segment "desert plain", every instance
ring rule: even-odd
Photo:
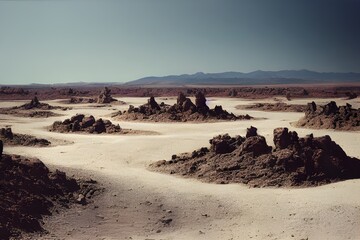
[[[301,112],[269,112],[240,109],[235,106],[252,104],[258,102],[274,102],[274,98],[255,100],[236,98],[212,97],[207,98],[208,106],[222,105],[224,109],[237,115],[248,114],[255,118],[249,120],[196,123],[182,122],[163,123],[159,122],[118,121],[111,118],[111,113],[120,110],[127,110],[130,104],[136,106],[146,103],[147,97],[120,97],[126,104],[97,107],[91,103],[71,105],[71,109],[52,111],[61,115],[47,118],[27,118],[0,114],[0,127],[11,126],[12,131],[52,140],[52,146],[39,148],[12,146],[3,148],[5,153],[39,158],[51,169],[60,169],[69,175],[82,176],[96,180],[103,189],[102,193],[94,198],[92,203],[85,206],[77,205],[44,218],[43,226],[46,232],[23,234],[22,239],[146,239],[334,239],[360,239],[360,179],[354,179],[313,187],[278,187],[253,188],[243,184],[219,184],[207,183],[194,179],[165,174],[149,170],[149,165],[157,161],[171,159],[172,154],[178,154],[209,146],[209,139],[219,134],[240,135],[244,136],[248,127],[255,126],[259,133],[265,137],[269,145],[273,145],[273,128],[286,127],[303,137],[311,133],[315,136],[329,135],[349,156],[360,158],[360,131],[339,131],[335,130],[298,128],[292,124],[305,115]],[[108,119],[124,128],[144,131],[145,134],[128,135],[61,133],[47,131],[48,127],[55,121],[61,121],[78,113],[92,115],[96,118]],[[290,104],[305,104],[311,100],[319,104],[329,103],[329,99],[292,99]],[[348,100],[338,98],[333,100],[339,105],[349,103],[355,108],[360,108],[360,98]],[[28,101],[11,101],[1,100],[0,108],[20,105]],[[174,105],[176,96],[158,97],[156,101]],[[60,100],[43,101],[56,106],[70,107]],[[283,102],[289,101],[282,97]]]

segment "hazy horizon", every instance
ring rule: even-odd
[[[360,0],[319,0],[315,1],[277,0],[272,1],[260,0],[230,0],[164,1],[158,0],[150,1],[74,0],[76,1],[38,0],[36,1],[0,1],[0,84],[11,84],[87,82],[125,82],[149,76],[160,76],[184,74],[192,74],[198,72],[212,73],[232,71],[239,72],[291,70],[305,69],[320,72],[360,72],[360,16],[357,12],[360,7]]]

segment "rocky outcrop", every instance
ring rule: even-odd
[[[315,102],[308,103],[307,108],[305,112],[305,116],[296,123],[296,126],[301,127],[306,127],[319,129],[323,128],[324,129],[349,130],[360,130],[360,109],[353,109],[351,105],[347,104],[343,106],[338,107],[336,102],[332,101],[324,106],[317,106]]]
[[[21,232],[31,232],[44,230],[41,221],[44,215],[50,215],[53,210],[60,210],[64,207],[68,208],[72,203],[76,203],[76,199],[78,195],[87,192],[92,188],[93,194],[100,189],[94,188],[95,184],[82,184],[74,179],[67,177],[65,173],[58,170],[52,172],[38,159],[21,157],[23,156],[0,154],[0,171],[1,175],[0,180],[0,238],[5,240],[13,237],[17,239]]]
[[[117,123],[117,125],[112,124],[110,120],[96,119],[91,115],[87,117],[83,114],[78,114],[73,116],[69,119],[65,119],[63,122],[59,121],[54,122],[49,131],[62,132],[62,133],[69,132],[79,132],[96,133],[100,134],[101,133],[118,133],[122,131],[121,127]]]
[[[6,145],[12,145],[31,146],[38,146],[42,147],[44,146],[48,146],[52,143],[51,142],[45,139],[35,137],[30,135],[13,133],[11,128],[1,128],[0,131],[0,138],[4,143]]]
[[[36,96],[30,101],[31,102],[22,105],[9,108],[1,108],[0,111],[1,114],[9,114],[21,117],[28,117],[45,118],[54,116],[58,116],[61,115],[48,110],[60,109],[58,110],[67,110],[68,108],[61,107],[57,106],[52,106],[46,103],[41,103]]]
[[[269,111],[288,112],[305,112],[307,106],[305,105],[287,104],[282,102],[277,102],[279,103],[257,103],[249,105],[239,105],[235,107],[238,109],[247,109],[265,111]]]
[[[117,99],[112,98],[111,94],[111,90],[106,87],[100,92],[100,93],[97,99],[97,103],[104,104],[110,103],[118,100],[115,100]]]
[[[348,157],[341,147],[333,141],[329,136],[315,137],[311,134],[303,138],[298,137],[297,133],[290,131],[286,128],[275,128],[273,139],[275,148],[268,146],[264,137],[257,135],[256,128],[252,127],[247,130],[247,137],[238,136],[232,137],[226,134],[217,136],[210,140],[210,148],[202,148],[189,153],[178,155],[173,155],[172,159],[168,161],[159,161],[150,165],[151,169],[157,171],[184,176],[197,178],[207,182],[224,183],[243,183],[256,187],[275,186],[279,187],[284,186],[314,186],[352,178],[360,178],[360,159]]]
[[[166,122],[177,121],[183,122],[190,121],[211,121],[228,120],[251,119],[250,115],[239,116],[229,113],[220,106],[215,106],[215,109],[210,109],[206,104],[206,99],[203,93],[197,92],[195,96],[195,104],[187,97],[182,93],[179,93],[176,103],[171,106],[164,103],[158,104],[154,97],[150,97],[147,104],[142,105],[138,107],[130,106],[128,110],[123,112],[118,112],[112,115],[122,120],[141,120]]]

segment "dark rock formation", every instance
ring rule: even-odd
[[[183,93],[179,93],[177,100],[177,103],[171,106],[163,103],[159,104],[156,101],[154,97],[150,97],[147,104],[142,105],[137,107],[130,105],[128,110],[123,112],[117,112],[112,116],[124,120],[141,120],[160,121],[164,122],[169,121],[191,121],[224,120],[252,119],[249,115],[241,116],[237,116],[224,110],[223,110],[222,106],[217,106],[216,105],[214,109],[210,109],[206,104],[206,99],[203,93],[197,91],[196,95],[195,104],[190,100],[192,99],[186,97]]]
[[[4,141],[0,140],[0,161],[2,156],[3,150],[3,142]]]
[[[71,97],[70,100],[67,101],[67,103],[73,104],[88,103],[92,103],[96,102],[96,100],[92,98],[75,97],[74,97]]]
[[[235,107],[238,109],[248,109],[265,111],[269,111],[288,112],[305,112],[305,111],[307,107],[306,105],[288,104],[281,102],[277,102],[279,103],[257,103],[249,105],[239,105]]]
[[[331,102],[323,106],[317,106],[314,102],[308,103],[307,108],[305,112],[305,117],[299,120],[296,124],[298,127],[321,128],[327,129],[348,130],[360,130],[360,109],[353,109],[351,105],[347,104],[343,106],[338,107],[334,101]]]
[[[314,186],[347,179],[360,178],[360,160],[355,158],[348,157],[341,147],[331,140],[330,136],[316,137],[310,135],[303,138],[299,138],[296,132],[288,131],[287,127],[274,129],[274,140],[275,148],[268,146],[264,137],[257,135],[255,128],[249,128],[247,137],[236,136],[231,138],[228,134],[217,136],[210,140],[210,148],[203,148],[194,151],[190,154],[173,155],[170,161],[160,161],[150,165],[151,169],[172,174],[197,178],[208,182],[223,183],[244,183],[255,187],[274,186]]]
[[[0,131],[0,139],[7,145],[12,145],[31,146],[38,146],[42,147],[44,146],[48,146],[52,143],[51,142],[45,139],[35,137],[30,135],[13,133],[11,128],[1,128]]]
[[[65,119],[63,122],[59,121],[54,122],[50,129],[50,131],[60,132],[64,133],[65,132],[77,132],[98,133],[117,133],[122,131],[121,126],[112,124],[111,121],[107,120],[100,119],[96,120],[92,115],[86,116],[83,114],[78,114],[73,116],[69,119]]]
[[[60,109],[61,110],[66,110],[69,108],[60,107],[56,106],[52,106],[46,103],[41,103],[36,96],[28,103],[24,104],[23,105],[9,108],[1,108],[0,111],[1,114],[8,114],[15,115],[21,117],[45,117],[58,116],[60,115],[48,110]]]
[[[79,184],[75,179],[67,177],[65,173],[57,170],[52,173],[39,159],[30,159],[16,155],[8,155],[4,154],[1,158],[0,163],[0,174],[1,172],[0,182],[0,238],[5,240],[15,236],[16,240],[22,231],[29,232],[40,231],[44,229],[40,221],[44,215],[50,215],[52,210],[59,209],[70,206],[70,203],[75,203],[74,196],[76,192],[80,192],[89,191],[90,183],[87,188],[81,188]]]
[[[246,138],[254,136],[255,136],[259,135],[257,133],[257,128],[252,126],[249,127],[251,128],[247,128]]]
[[[111,90],[106,87],[100,92],[100,93],[97,100],[97,103],[105,104],[106,103],[110,103],[114,101],[118,101],[116,99],[112,98],[111,94]]]

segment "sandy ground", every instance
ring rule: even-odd
[[[257,120],[197,124],[185,123],[153,123],[112,121],[124,128],[155,131],[160,135],[101,135],[67,134],[48,132],[45,128],[57,120],[63,120],[65,116],[42,119],[19,118],[8,115],[0,115],[0,126],[11,125],[14,132],[34,135],[38,137],[55,139],[72,144],[61,144],[46,148],[12,147],[6,148],[5,152],[37,157],[47,165],[65,170],[71,174],[90,177],[99,181],[106,189],[104,193],[96,199],[95,203],[86,207],[79,206],[45,219],[45,227],[51,233],[43,236],[31,235],[27,239],[216,239],[360,239],[360,180],[351,180],[314,188],[300,189],[256,189],[238,184],[220,185],[204,183],[192,179],[188,179],[147,171],[147,165],[158,160],[170,159],[172,154],[187,152],[208,145],[208,140],[218,134],[244,135],[248,126],[252,125],[258,128],[258,133],[265,136],[269,144],[272,143],[272,132],[275,127],[287,127],[291,130],[295,130],[302,136],[312,133],[316,136],[328,134],[351,156],[360,158],[360,132],[347,132],[293,128],[290,123],[298,120],[304,113],[285,113],[239,110],[235,109],[235,105],[252,103],[253,101],[230,98],[212,99],[207,102],[212,107],[220,104],[227,110],[236,114],[248,114],[252,116],[267,119]],[[77,104],[69,111],[56,111],[69,117],[77,113],[83,113],[105,118],[114,110],[127,109],[129,105],[97,108],[90,104]],[[137,106],[146,102],[146,98],[120,98],[125,102]],[[1,107],[14,105],[14,102],[0,102]],[[53,105],[69,106],[56,101],[47,101]],[[359,101],[355,99],[350,101],[354,107],[359,107]],[[167,98],[164,103],[174,104],[175,98]],[[305,103],[309,100],[292,100],[293,104]],[[329,102],[326,100],[317,98],[317,102]],[[341,104],[344,100],[337,99]]]

